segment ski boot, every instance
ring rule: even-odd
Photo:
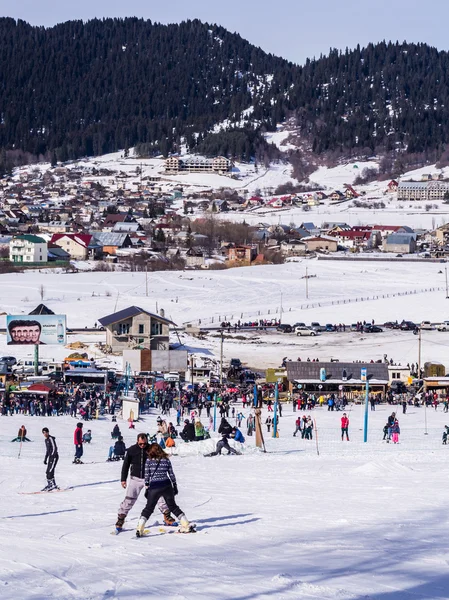
[[[167,526],[176,526],[176,520],[171,516],[170,511],[165,511],[163,514],[164,524]]]
[[[60,489],[57,485],[54,478],[50,482],[50,486],[49,491],[58,490]]]
[[[119,514],[117,520],[116,525],[115,523],[116,531],[118,532],[122,531],[123,526],[126,518],[126,515],[122,514]]]
[[[190,523],[184,514],[180,518],[180,524],[179,533],[191,533],[195,531],[195,526],[190,524]]]
[[[47,485],[41,490],[42,492],[49,491],[52,489],[51,486],[51,480],[48,479],[47,481]]]
[[[137,525],[136,532],[136,537],[140,538],[141,537],[143,536],[145,530],[145,526],[147,519],[144,517],[140,517]]]

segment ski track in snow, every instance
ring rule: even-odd
[[[198,534],[184,535],[158,532],[163,519],[157,509],[149,521],[150,536],[137,540],[133,532],[144,501],[141,497],[125,523],[129,531],[111,537],[120,501],[125,497],[119,482],[120,463],[105,463],[112,424],[106,419],[89,423],[94,441],[85,448],[84,458],[95,464],[72,465],[74,418],[0,417],[0,466],[3,482],[0,503],[0,593],[1,600],[87,600],[165,598],[172,600],[295,600],[429,600],[446,598],[449,584],[447,544],[449,525],[447,514],[447,464],[449,448],[441,445],[441,432],[448,416],[440,411],[427,410],[429,436],[424,436],[423,408],[400,416],[401,433],[399,446],[382,443],[382,427],[394,407],[383,406],[370,413],[369,444],[362,443],[363,408],[349,409],[351,443],[340,442],[339,414],[320,408],[313,413],[319,429],[320,457],[314,444],[292,436],[296,414],[286,407],[280,420],[280,439],[266,438],[267,454],[253,451],[254,438],[249,438],[244,455],[203,458],[200,454],[209,444],[177,444],[181,457],[172,457],[180,492],[177,500],[190,519],[198,524]],[[55,478],[61,487],[74,486],[70,494],[23,496],[20,491],[40,489],[45,481],[44,444],[39,435],[45,423],[56,437],[61,455]],[[24,444],[20,462],[10,440],[23,421],[34,444]],[[135,433],[119,422],[128,445],[134,442]],[[145,419],[145,429],[155,431],[156,412]]]

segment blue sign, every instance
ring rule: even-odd
[[[361,381],[366,382],[367,378],[367,369],[365,368],[361,368]]]

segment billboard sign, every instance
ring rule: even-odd
[[[7,345],[66,345],[66,315],[8,315],[6,320],[7,338]]]
[[[366,382],[367,378],[367,369],[365,368],[361,368],[361,380],[362,382]]]

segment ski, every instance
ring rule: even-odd
[[[139,539],[144,537],[148,537],[150,533],[150,529],[145,529],[141,534],[140,532],[138,536],[136,531],[136,539]]]
[[[189,529],[188,531],[184,531],[178,530],[177,533],[182,534],[197,533],[196,524],[190,524]]]
[[[57,493],[60,492],[73,491],[74,488],[64,488],[62,489],[45,490],[30,492],[17,492],[21,495],[28,495],[47,494]]]

